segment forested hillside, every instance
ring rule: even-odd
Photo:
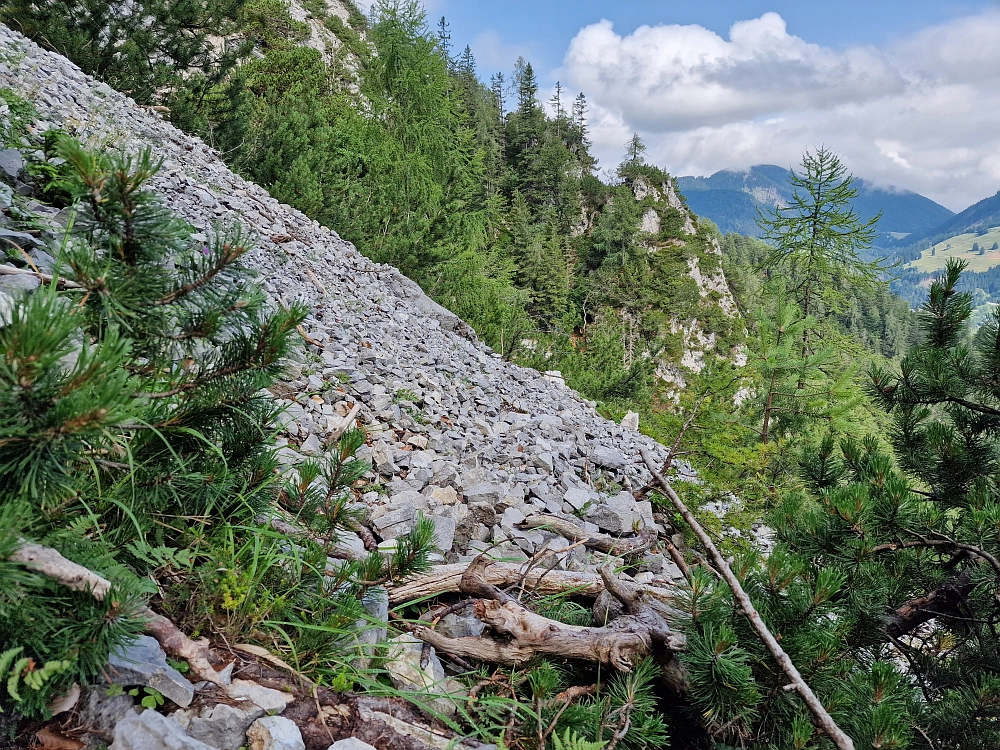
[[[800,166],[757,186],[754,237],[725,233],[691,211],[676,178],[650,162],[637,134],[602,181],[590,151],[586,94],[556,88],[544,103],[531,62],[487,76],[415,2],[382,0],[365,16],[347,0],[110,3],[14,0],[0,6],[0,19],[104,82],[0,26],[0,241],[0,708],[0,732],[41,746],[133,748],[136,737],[187,750],[382,750],[440,748],[534,750],[988,748],[1000,743],[1000,646],[997,642],[999,317],[972,330],[973,296],[962,291],[964,265],[953,258],[914,311],[888,291],[875,243],[885,232],[872,192],[829,150],[804,151]]]

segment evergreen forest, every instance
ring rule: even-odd
[[[594,490],[650,505],[663,534],[648,536],[642,522],[601,535],[584,504],[561,520],[577,529],[566,545],[602,550],[602,600],[572,587],[545,596],[518,583],[491,579],[481,555],[469,564],[460,589],[398,602],[384,592],[459,559],[438,548],[432,520],[416,515],[406,533],[376,541],[362,499],[394,492],[373,467],[379,438],[351,426],[289,474],[279,461],[282,382],[321,348],[305,334],[306,306],[268,307],[246,259],[257,241],[238,224],[221,224],[206,238],[150,187],[163,166],[152,147],[135,154],[85,142],[71,125],[36,132],[37,107],[21,92],[0,88],[7,114],[0,145],[25,155],[24,195],[73,217],[41,263],[13,241],[2,249],[13,272],[42,282],[0,312],[0,735],[42,747],[85,747],[66,721],[53,730],[57,699],[107,678],[107,659],[141,634],[155,636],[176,669],[201,686],[217,679],[212,649],[235,644],[284,671],[326,728],[321,701],[401,700],[415,706],[450,741],[517,750],[905,748],[939,750],[1000,747],[1000,313],[974,317],[975,289],[998,286],[997,269],[972,275],[960,259],[902,300],[884,281],[894,270],[874,249],[881,215],[853,208],[861,187],[835,152],[808,148],[789,179],[789,202],[760,215],[751,232],[726,234],[691,212],[674,176],[652,162],[638,133],[622,145],[619,164],[599,164],[591,152],[586,93],[556,88],[543,102],[532,62],[521,58],[510,72],[481,71],[471,47],[454,48],[446,18],[435,23],[415,0],[379,0],[367,15],[348,0],[287,4],[282,0],[5,0],[0,21],[206,143],[233,171],[348,240],[368,259],[393,266],[471,327],[493,356],[560,380],[615,424],[630,420],[670,451],[645,487],[594,480]],[[416,638],[416,670],[428,669],[432,644],[464,699],[446,711],[434,686],[403,690],[389,677],[391,656],[364,638],[379,629]],[[501,610],[518,614],[484,649],[480,635],[434,641],[441,618]],[[610,638],[612,655],[589,658],[542,650],[514,658],[540,621],[547,639]],[[639,585],[644,558],[659,555],[682,574],[665,603]],[[3,183],[1,237],[41,235],[19,199]],[[401,390],[388,398],[400,424],[420,424],[419,395]],[[146,710],[165,715],[174,697],[150,687],[133,694]],[[77,745],[46,744],[44,732],[61,732]],[[389,737],[377,750],[418,746]],[[342,539],[357,536],[364,549],[347,553]],[[377,617],[371,603],[381,595],[390,609]],[[467,651],[448,653],[448,640],[465,641]],[[496,496],[489,517],[508,516]]]

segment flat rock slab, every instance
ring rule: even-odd
[[[194,698],[194,690],[192,684],[179,672],[168,665],[165,654],[155,639],[148,636],[140,636],[120,654],[111,653],[108,661],[110,682],[126,686],[145,686],[156,690],[179,706],[187,707]]]
[[[25,161],[18,149],[9,148],[0,150],[0,176],[10,181],[16,180],[22,173],[25,167]]]
[[[293,695],[277,690],[264,687],[248,680],[236,679],[226,689],[226,693],[231,698],[239,700],[248,700],[262,709],[265,713],[272,714],[281,712],[295,699]]]

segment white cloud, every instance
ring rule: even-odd
[[[676,174],[707,174],[722,168],[744,168],[756,163],[797,164],[804,149],[824,145],[840,153],[855,173],[880,184],[908,187],[958,210],[1000,188],[1000,130],[995,112],[1000,111],[1000,61],[1000,12],[990,12],[932,27],[883,49],[865,46],[833,51],[789,34],[782,18],[774,13],[734,24],[727,39],[700,26],[643,26],[626,36],[617,34],[608,20],[583,28],[571,42],[560,75],[575,90],[585,90],[592,108],[591,127],[596,152],[606,167],[618,162],[630,133],[638,130],[648,144],[650,158]]]

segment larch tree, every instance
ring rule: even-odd
[[[855,180],[836,154],[822,147],[812,153],[807,151],[803,156],[800,172],[793,171],[790,182],[795,190],[788,206],[776,206],[768,215],[760,214],[758,223],[772,249],[761,265],[772,275],[783,275],[788,289],[806,317],[813,315],[820,317],[825,307],[836,307],[841,287],[878,284],[882,267],[879,262],[865,261],[860,254],[873,243],[880,214],[864,222],[851,202],[860,194]],[[809,347],[809,330],[803,330],[800,355],[806,357]]]

